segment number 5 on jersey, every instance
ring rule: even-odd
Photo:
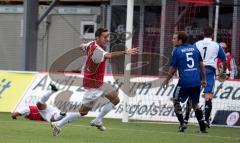
[[[186,52],[186,56],[187,66],[189,68],[193,68],[194,66],[194,60],[192,56],[193,56],[193,53],[191,52],[187,53]],[[189,64],[189,62],[190,62],[190,63]]]

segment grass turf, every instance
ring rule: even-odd
[[[210,128],[208,134],[202,134],[196,133],[198,126],[192,125],[188,126],[187,132],[181,133],[177,132],[178,125],[171,124],[145,123],[136,122],[122,123],[121,120],[111,119],[104,119],[104,122],[107,128],[107,130],[103,132],[96,129],[96,128],[89,126],[89,122],[90,122],[92,118],[82,118],[79,120],[65,126],[62,130],[59,136],[55,137],[52,136],[52,130],[48,122],[29,121],[21,117],[17,120],[12,120],[10,117],[10,113],[0,113],[0,143],[240,143],[240,128],[232,128],[214,127]]]

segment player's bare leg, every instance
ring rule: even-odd
[[[61,120],[54,122],[51,123],[51,127],[53,128],[53,136],[57,136],[60,132],[62,127],[66,124],[71,122],[80,118],[81,116],[79,112],[67,112],[66,114]]]
[[[39,110],[46,110],[48,107],[46,103],[46,102],[50,97],[53,93],[57,92],[58,90],[56,86],[52,84],[50,84],[51,91],[49,91],[43,95],[37,103],[38,104],[36,104]],[[53,122],[51,121],[56,121],[62,119],[65,115],[67,113],[63,112],[59,112],[61,113],[57,113],[52,116],[50,121]]]
[[[48,100],[53,93],[58,91],[58,90],[55,85],[51,84],[49,86],[51,87],[51,91],[49,91],[41,97],[39,101],[36,103],[38,104],[36,104],[39,110],[45,110],[47,107],[46,101]]]
[[[95,119],[90,122],[90,125],[93,126],[97,127],[100,131],[105,131],[106,129],[107,128],[103,125],[102,121],[103,117],[113,109],[116,107],[114,106],[118,104],[120,100],[116,91],[114,91],[104,96],[108,99],[110,100],[108,101],[111,101],[104,105],[104,106],[102,110]]]
[[[60,120],[56,122],[52,122],[51,125],[53,129],[53,136],[58,136],[60,132],[62,127],[66,124],[78,119],[82,116],[88,115],[87,114],[90,110],[92,108],[85,107],[87,106],[82,105],[80,108],[79,112],[67,112],[65,116],[65,117]]]
[[[84,105],[83,104],[80,108],[79,113],[82,115],[80,116],[84,116],[88,114],[88,112],[92,109]]]

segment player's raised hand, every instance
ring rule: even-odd
[[[221,72],[218,77],[218,81],[221,82],[223,82],[229,78],[228,74],[225,72]]]
[[[134,55],[138,53],[138,48],[129,48],[126,50],[126,54],[129,54]]]

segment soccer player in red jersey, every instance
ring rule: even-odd
[[[103,82],[105,67],[105,60],[113,58],[123,56],[126,54],[137,54],[137,48],[130,48],[125,51],[107,52],[104,50],[107,45],[109,41],[109,36],[110,34],[107,29],[103,28],[98,28],[95,33],[95,40],[88,43],[79,46],[86,51],[87,59],[85,64],[84,73],[83,86],[86,91],[83,97],[82,104],[80,108],[79,113],[70,113],[72,114],[67,113],[65,117],[62,120],[52,123],[53,131],[54,136],[58,135],[62,126],[87,114],[93,108],[100,98],[107,98],[110,102],[104,105],[99,115],[94,120],[90,122],[90,125],[96,127],[103,132],[106,128],[103,125],[102,120],[104,116],[114,108],[118,104],[120,100],[117,91],[112,86],[108,85]]]
[[[54,86],[56,85],[50,84],[51,90],[44,94],[41,98],[36,104],[37,105],[30,105],[26,107],[20,108],[11,113],[11,117],[14,119],[17,119],[18,116],[23,116],[27,119],[32,120],[42,121],[46,121],[50,123],[50,122],[55,121],[62,119],[65,115],[65,113],[60,111],[59,109],[50,105],[47,105],[46,102],[52,94],[59,90]]]

